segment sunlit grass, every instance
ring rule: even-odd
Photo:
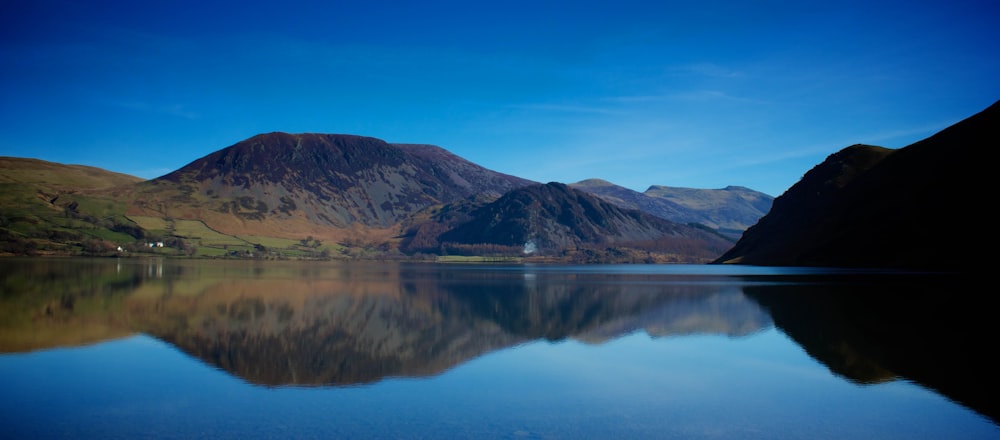
[[[165,219],[157,217],[139,216],[128,216],[128,219],[134,222],[147,231],[155,231],[163,233],[168,230],[169,224]]]

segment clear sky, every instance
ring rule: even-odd
[[[899,148],[926,137],[1000,100],[1000,4],[994,0],[890,1],[542,1],[231,1],[96,1],[0,0],[0,156],[30,157],[62,163],[90,165],[151,179],[256,134],[276,131],[358,134],[392,142],[435,144],[486,168],[542,182],[600,178],[641,192],[652,184],[707,189],[739,184],[777,197],[833,152],[857,142]]]

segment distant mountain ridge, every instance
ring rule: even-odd
[[[587,179],[570,185],[570,186],[596,195],[622,208],[635,209],[680,223],[698,223],[718,230],[719,232],[738,239],[746,229],[754,224],[770,210],[773,197],[763,193],[739,186],[731,186],[721,189],[706,189],[684,188],[653,185],[642,193],[599,179]]]

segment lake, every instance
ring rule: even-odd
[[[145,259],[10,259],[0,260],[0,374],[2,437],[6,439],[266,438],[523,439],[1000,439],[999,413],[993,405],[997,384],[991,353],[995,344],[995,319],[982,294],[954,275],[820,269],[698,265],[507,265],[382,262],[294,262]]]

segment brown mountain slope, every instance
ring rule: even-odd
[[[58,190],[78,190],[97,189],[136,183],[144,180],[138,177],[109,171],[94,167],[81,165],[69,165],[28,158],[0,157],[0,183],[4,184],[9,183],[35,184],[39,187]]]
[[[956,271],[980,262],[988,247],[987,240],[967,236],[975,219],[988,218],[988,151],[1000,144],[1000,102],[926,139],[897,150],[861,145],[851,146],[834,154],[805,174],[799,182],[775,200],[771,211],[745,233],[738,243],[714,262],[740,264],[890,268]]]
[[[111,188],[133,185],[143,179],[83,165],[66,165],[34,159],[0,157],[0,255],[15,254],[20,255],[59,254],[91,250],[93,242],[110,239],[133,241],[142,234],[139,228],[122,216],[124,204],[102,193]]]
[[[419,159],[418,163],[430,174],[453,186],[461,189],[462,197],[477,196],[498,197],[512,189],[530,185],[538,183],[529,180],[491,171],[458,156],[438,146],[423,144],[397,144],[390,144]]]
[[[256,136],[208,155],[164,176],[142,184],[133,200],[129,215],[202,220],[210,228],[225,233],[293,237],[361,234],[373,231],[388,231],[403,219],[428,206],[455,201],[475,194],[486,193],[499,194],[534,182],[489,170],[464,160],[437,147],[421,145],[394,145],[375,138],[350,135],[269,133]]]

